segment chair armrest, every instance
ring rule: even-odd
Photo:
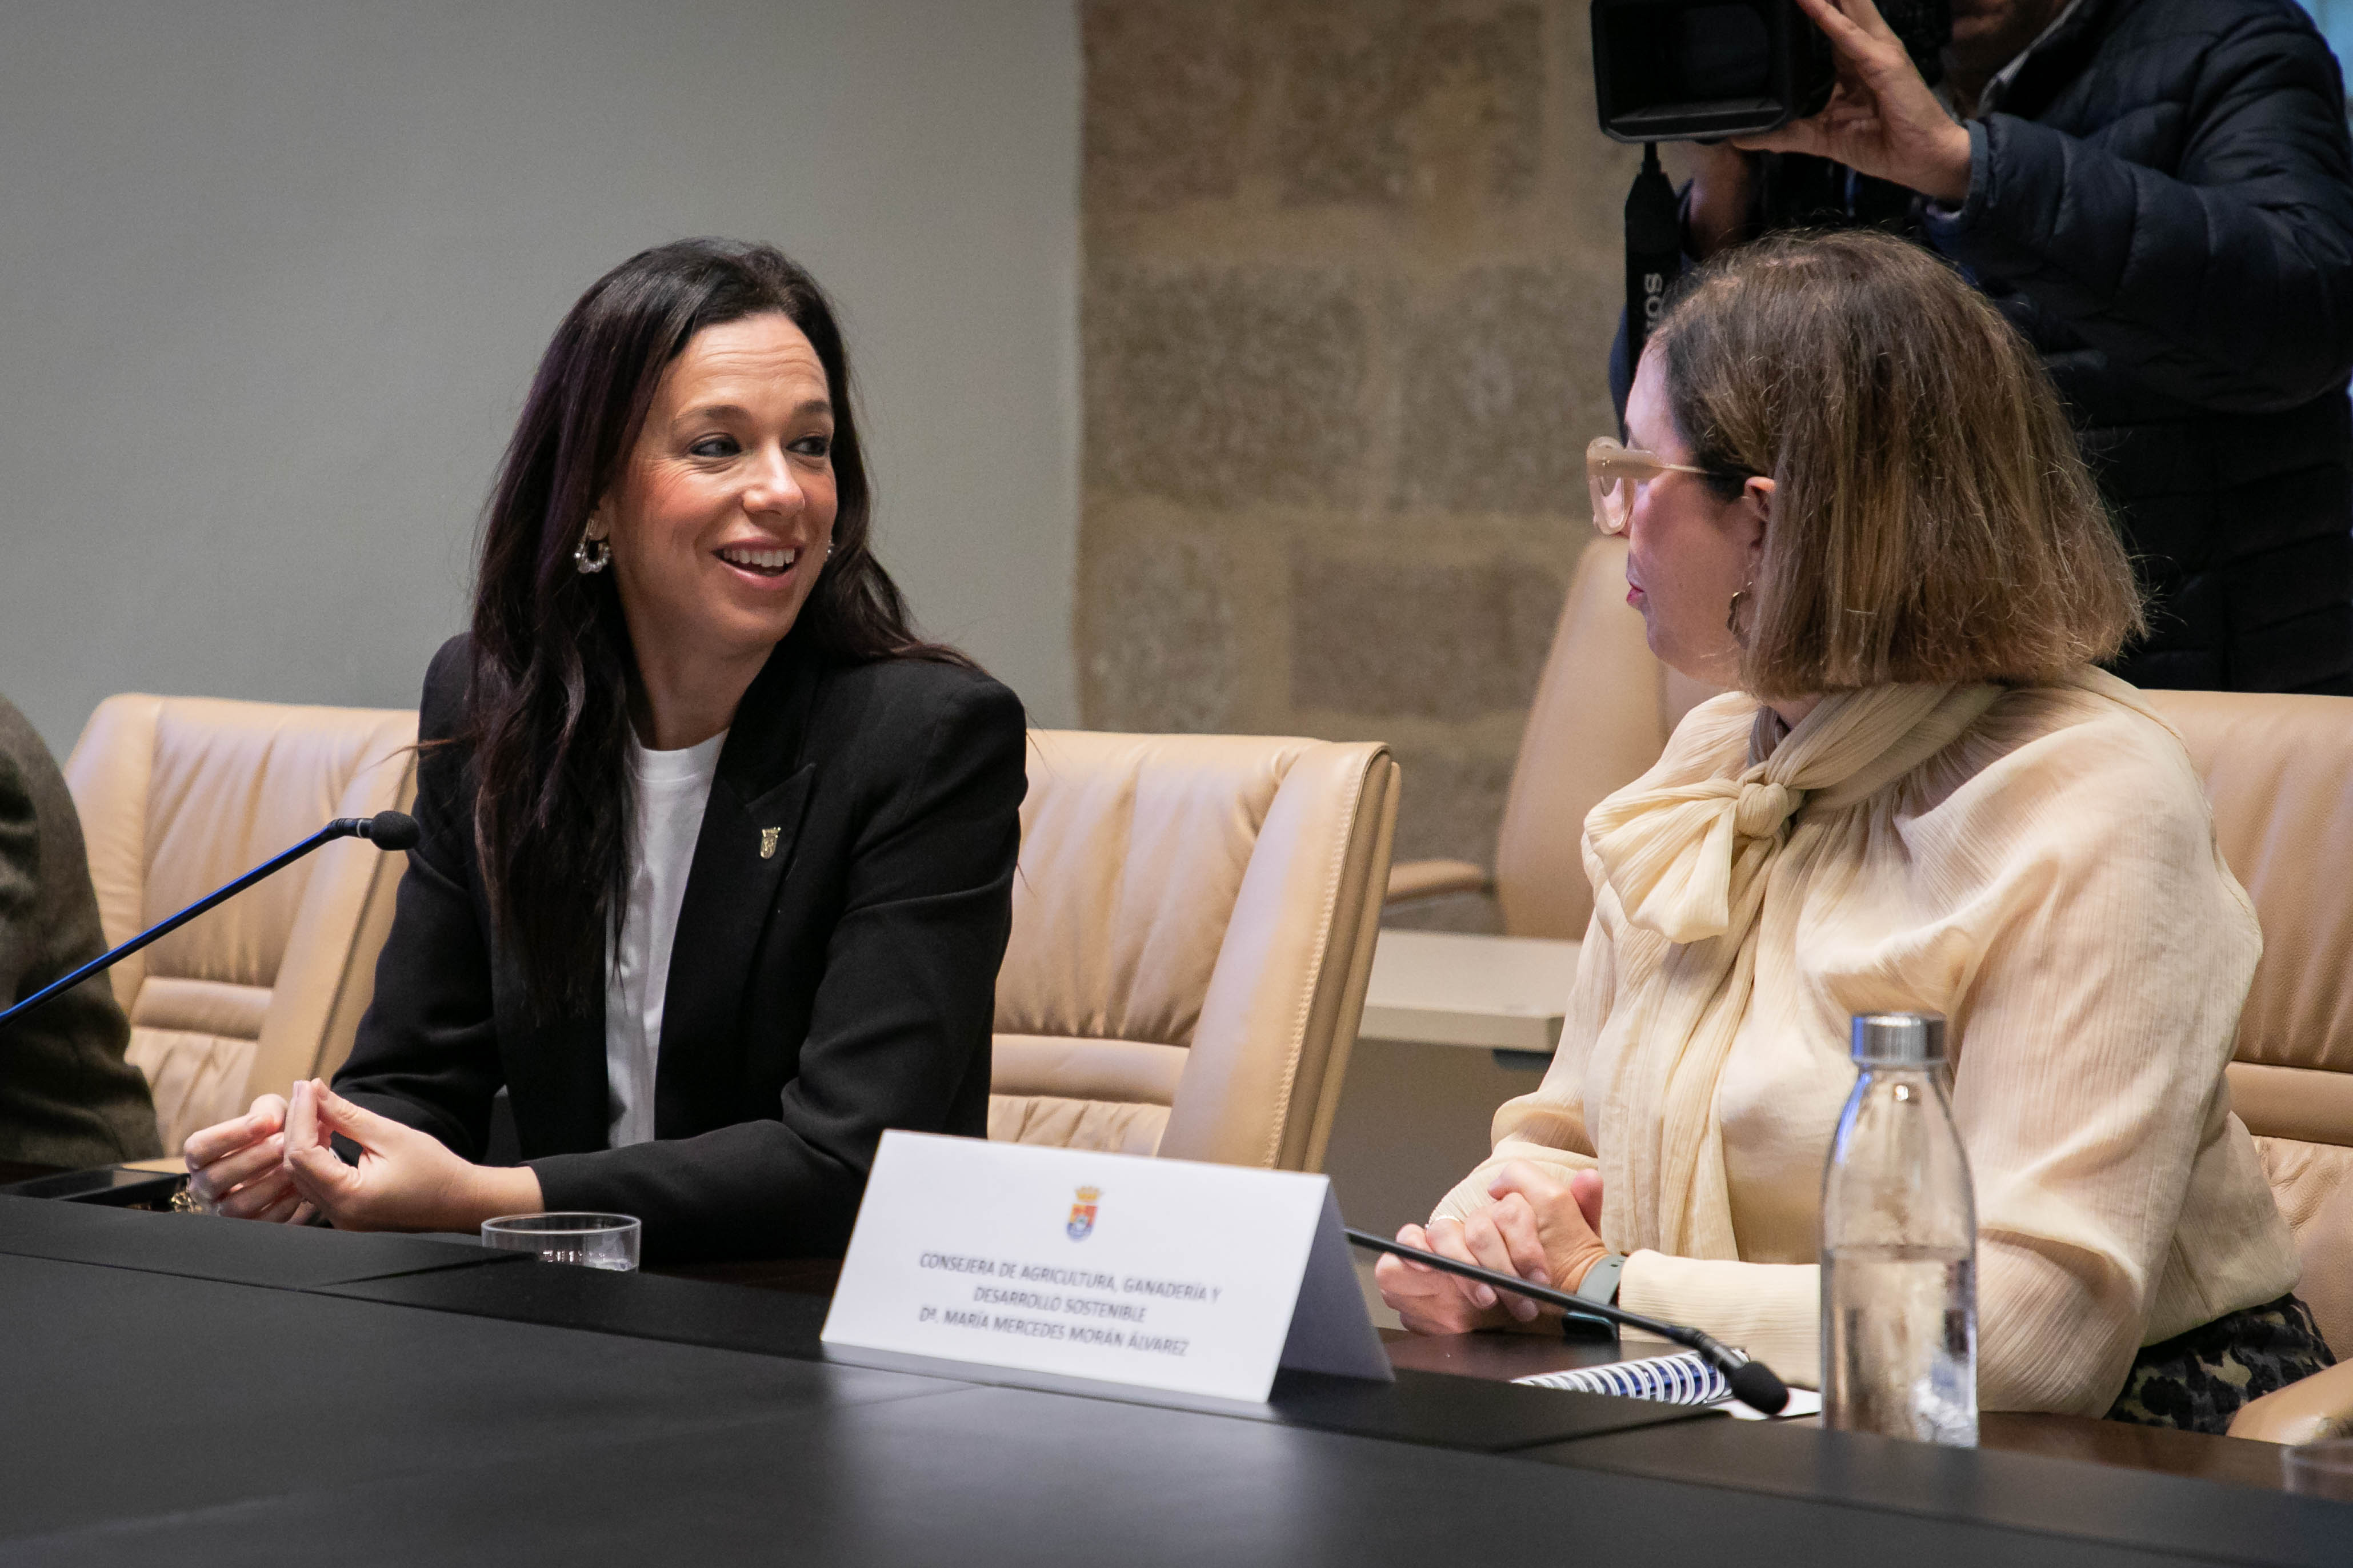
[[[1452,894],[1485,892],[1492,887],[1485,869],[1465,861],[1436,859],[1398,863],[1390,868],[1385,901],[1386,905]]]
[[[2240,1410],[2229,1427],[2229,1436],[2290,1445],[2299,1445],[2353,1434],[2353,1363],[2342,1363],[2249,1403]]]

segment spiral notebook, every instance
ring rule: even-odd
[[[1736,1416],[1754,1417],[1756,1414],[1736,1401],[1725,1375],[1693,1352],[1617,1363],[1582,1369],[1525,1376],[1513,1381],[1526,1385],[1608,1394],[1690,1405],[1723,1405]],[[1819,1395],[1811,1391],[1793,1388],[1782,1416],[1818,1414]]]

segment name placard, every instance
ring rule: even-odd
[[[1383,1381],[1393,1375],[1364,1306],[1326,1177],[892,1131],[881,1142],[822,1336],[825,1343],[1249,1401],[1265,1400],[1279,1365]]]

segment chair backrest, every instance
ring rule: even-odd
[[[2253,1133],[2276,1200],[2295,1233],[2304,1268],[2298,1290],[2338,1354],[2353,1353],[2353,698],[2151,690],[2147,699],[2181,734],[2207,785],[2223,857],[2253,899],[2265,945],[2242,1018],[2229,1079],[2233,1109]]]
[[[331,818],[405,808],[413,801],[416,713],[127,694],[106,699],[93,713],[64,770],[82,823],[106,940],[116,944],[311,834]],[[253,1094],[332,1071],[343,1059],[372,992],[375,957],[391,921],[393,893],[406,861],[356,839],[332,843],[122,962],[111,973],[132,1027],[128,1056],[150,1079],[166,1152],[177,1153],[187,1133],[243,1110]]]
[[[1011,939],[997,984],[991,1138],[1291,1170],[1319,1168],[1363,1002],[1391,852],[1398,770],[1383,745],[1281,738],[1033,731]]]
[[[1641,616],[1625,603],[1625,540],[1604,536],[1588,542],[1578,562],[1527,721],[1506,800],[1497,847],[1494,883],[1506,935],[1581,940],[1590,919],[1593,900],[1579,851],[1583,824],[1593,806],[1650,769],[1686,711],[1717,692],[1662,666],[1648,647]]]

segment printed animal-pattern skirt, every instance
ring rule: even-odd
[[[2171,1339],[2141,1348],[2107,1419],[2222,1435],[2243,1405],[2336,1363],[2336,1359],[2322,1338],[2306,1305],[2291,1293],[2267,1304],[2237,1310]]]

